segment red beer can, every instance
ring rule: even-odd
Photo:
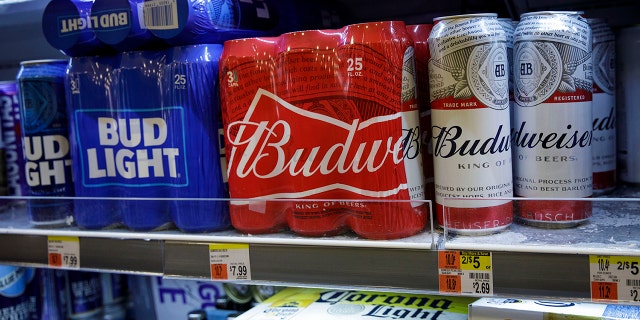
[[[533,198],[583,198],[592,196],[592,58],[591,54],[592,40],[590,27],[580,12],[547,11],[523,14],[515,32],[514,44],[515,82],[515,97],[516,103],[513,142],[515,153],[514,190],[517,196]],[[575,200],[529,201],[518,201],[517,210],[518,218],[525,223],[541,227],[558,228],[573,226],[585,221],[591,216],[592,202]]]
[[[429,40],[431,59],[429,63],[430,95],[432,114],[432,129],[435,173],[436,207],[438,223],[446,229],[456,233],[473,235],[492,233],[502,230],[511,224],[513,215],[512,201],[506,198],[512,197],[512,159],[510,145],[510,121],[508,79],[509,71],[506,35],[494,13],[464,15],[436,18]]]
[[[341,33],[337,30],[310,30],[283,34],[278,39],[278,50],[276,58],[276,95],[280,98],[296,107],[301,112],[307,112],[346,122],[355,117],[351,108],[343,104],[345,92],[340,78],[336,77],[336,68],[338,64],[337,49],[341,42]],[[289,202],[290,210],[287,215],[287,224],[296,233],[309,236],[327,236],[339,234],[348,231],[346,211],[335,201],[301,201],[299,202]],[[299,126],[291,139],[304,139],[301,144],[293,142],[284,146],[284,154],[292,154],[294,159],[304,158],[304,140],[319,146],[323,140],[330,140],[341,135],[328,130],[319,135],[314,126]],[[281,175],[281,183],[288,188],[286,195],[294,195],[299,191],[317,188],[316,181],[301,179],[295,183],[291,183]],[[327,191],[323,197],[327,199],[341,199],[341,190]],[[274,121],[279,121],[281,114],[276,114]],[[309,157],[305,163],[313,163],[313,158]],[[297,150],[290,147],[301,146]],[[303,171],[302,175],[312,175]],[[300,163],[299,168],[306,168]],[[292,115],[291,120],[297,118]],[[318,140],[314,142],[314,135]],[[307,198],[318,198],[315,196]]]
[[[383,239],[405,237],[423,231],[426,224],[426,205],[422,202],[424,195],[419,140],[418,110],[415,94],[413,50],[403,22],[381,22],[346,26],[342,29],[296,32],[280,36],[270,45],[273,58],[272,78],[262,86],[252,78],[258,74],[247,73],[242,77],[238,69],[243,64],[233,63],[226,58],[237,54],[226,42],[221,61],[221,82],[224,86],[224,75],[238,73],[238,85],[243,91],[223,88],[222,105],[224,116],[230,192],[232,225],[242,232],[262,233],[275,231],[260,214],[276,221],[271,226],[280,226],[282,221],[298,234],[309,236],[333,235],[350,229],[364,238]],[[289,201],[271,201],[257,210],[252,210],[259,199],[297,199]],[[256,65],[249,58],[244,64]],[[235,210],[239,206],[247,209]]]
[[[258,87],[270,92],[275,92],[275,59],[277,38],[249,38],[225,42],[223,51],[221,55],[219,72],[223,123],[229,123],[233,120],[239,120],[244,118],[247,111],[251,108]],[[276,232],[286,227],[285,214],[288,205],[283,202],[251,200],[253,201],[235,200],[230,203],[230,216],[233,226],[240,231],[246,233],[259,233]],[[229,190],[232,197],[241,198],[251,194],[256,186],[240,183],[229,183]],[[228,138],[226,138],[226,153],[227,163],[241,161],[243,155],[230,148]],[[224,137],[238,136],[238,130],[251,131],[259,129],[251,126],[241,127],[237,126],[233,127],[225,126]],[[271,188],[277,192],[287,192],[288,186],[275,184]],[[249,167],[241,171],[234,177],[248,175],[256,168]],[[273,110],[276,106],[275,101],[263,101],[265,108]],[[253,141],[236,141],[237,144],[251,144]],[[227,164],[227,177],[231,168]],[[252,144],[249,148],[256,148],[256,144]]]

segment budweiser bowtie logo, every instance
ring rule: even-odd
[[[232,197],[281,197],[285,198],[320,197],[323,192],[334,190],[344,190],[351,194],[343,197],[361,197],[383,198],[395,195],[408,188],[404,165],[404,159],[417,159],[420,153],[418,128],[403,129],[403,112],[363,120],[357,118],[348,123],[323,114],[302,109],[263,89],[259,89],[243,119],[228,124],[226,134],[229,150],[228,172]]]

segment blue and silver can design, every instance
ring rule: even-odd
[[[20,105],[20,117],[24,150],[25,174],[27,185],[27,196],[34,197],[43,197],[43,199],[29,199],[27,203],[30,220],[35,226],[55,226],[68,224],[72,221],[73,205],[71,199],[52,199],[52,197],[70,197],[74,195],[71,167],[72,163],[69,150],[68,127],[64,81],[68,60],[35,60],[22,62],[18,77],[18,89]]]
[[[67,314],[69,319],[81,319],[88,318],[101,313],[103,308],[103,303],[100,274],[96,272],[76,271],[68,271],[66,279],[67,281]]]
[[[98,40],[94,31],[94,27],[100,22],[91,17],[91,7],[94,0],[51,0],[47,5],[44,10],[42,18],[42,30],[46,40],[53,47],[59,50],[69,56],[79,56],[99,54],[103,54],[113,52],[112,48]]]
[[[24,164],[22,148],[22,143],[20,135],[19,112],[19,102],[17,90],[17,83],[14,81],[2,81],[0,84],[0,109],[2,132],[1,132],[4,155],[4,171],[6,182],[6,192],[0,190],[0,195],[14,196],[19,197],[26,194],[24,179]],[[24,201],[15,200],[10,202],[17,204]]]
[[[81,163],[80,159],[84,156],[77,147],[80,137],[84,137],[75,121],[75,113],[81,113],[94,114],[90,111],[99,106],[107,106],[112,98],[110,88],[113,84],[110,76],[119,65],[120,61],[118,54],[113,56],[85,57],[75,57],[70,60],[66,82],[69,123],[69,133],[71,144],[71,153],[74,164]],[[74,187],[76,198],[74,202],[74,220],[79,227],[89,229],[100,229],[118,226],[122,223],[123,202],[115,200],[98,200],[97,197],[116,197],[121,196],[120,190],[114,186],[103,185],[91,187],[85,185],[82,171],[83,166],[75,165],[72,167],[75,180]],[[88,128],[83,127],[83,130],[95,131],[96,123],[91,121]]]
[[[227,202],[221,201],[213,201],[205,199],[218,198],[228,198],[224,165],[224,153],[220,138],[221,124],[221,114],[218,85],[218,63],[223,46],[212,44],[186,46],[170,49],[172,60],[165,67],[163,79],[165,87],[171,89],[165,91],[163,105],[180,107],[184,113],[183,123],[176,117],[166,117],[174,146],[181,146],[184,140],[187,184],[177,186],[172,189],[172,198],[196,198],[201,200],[175,201],[171,212],[173,220],[177,227],[186,232],[205,232],[225,229],[230,226],[230,221]],[[182,182],[181,179],[171,178],[176,182]]]
[[[12,266],[0,265],[0,316],[4,319],[14,319],[18,320],[39,319],[36,315],[37,311],[37,297],[32,294],[30,289],[35,277],[35,269],[22,267]]]
[[[39,278],[38,295],[40,300],[38,314],[38,319],[57,320],[67,319],[67,270],[43,269],[38,269]]]
[[[255,0],[247,1],[235,0],[213,1],[191,0],[145,0],[143,12],[145,25],[156,36],[164,40],[171,45],[176,46],[193,44],[212,43],[220,44],[227,40],[246,37],[258,36],[275,35],[278,31],[282,32],[286,30],[276,28],[285,23],[285,19],[278,19],[277,7],[282,4],[272,0]]]
[[[98,40],[110,46],[119,52],[135,50],[147,49],[158,46],[160,42],[144,24],[143,13],[143,0],[95,0],[91,8],[91,17],[96,23],[94,27],[94,31]]]
[[[67,78],[67,90],[69,101],[76,198],[76,221],[81,228],[104,228],[120,221],[130,229],[139,230],[161,229],[173,223],[182,230],[190,232],[204,232],[225,229],[230,226],[227,202],[214,200],[228,197],[223,165],[224,160],[219,136],[221,127],[219,98],[217,88],[218,62],[222,49],[222,45],[192,45],[157,51],[130,51],[116,56],[78,57],[72,59]],[[83,199],[90,196],[93,201]],[[95,200],[95,196],[106,199]]]

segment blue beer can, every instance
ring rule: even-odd
[[[276,9],[280,4],[276,1],[271,0],[249,1],[234,0],[218,1],[186,0],[169,1],[157,0],[145,0],[143,9],[145,25],[156,36],[173,46],[209,43],[216,43],[221,44],[227,40],[247,37],[273,35],[283,30],[277,28],[286,20],[281,20]]]
[[[67,318],[67,297],[66,282],[67,270],[43,269],[45,268],[36,270],[39,280],[38,294],[39,302],[38,315],[37,319],[50,320],[62,320]]]
[[[39,319],[36,315],[37,311],[37,297],[33,295],[30,288],[34,281],[35,275],[35,269],[31,268],[4,265],[0,265],[0,314],[3,319]]]
[[[14,196],[18,197],[23,195],[24,169],[22,155],[22,146],[19,127],[19,106],[17,90],[17,85],[15,81],[0,81],[0,110],[2,133],[2,146],[4,162],[4,175],[0,174],[1,179],[5,181],[0,188],[0,195]],[[15,204],[19,204],[19,200],[6,201]],[[0,200],[0,206],[5,204]]]
[[[100,273],[83,271],[67,271],[67,314],[69,319],[101,319],[103,305]]]
[[[70,224],[73,219],[73,206],[71,198],[53,199],[57,197],[70,197],[74,196],[72,172],[71,168],[72,164],[69,145],[67,115],[64,81],[68,60],[35,60],[22,62],[20,70],[17,77],[20,106],[20,117],[24,150],[25,170],[25,175],[27,186],[27,197],[42,197],[42,199],[30,199],[26,202],[31,223],[37,226],[58,226]]]
[[[163,43],[156,37],[145,27],[142,13],[143,9],[143,0],[95,0],[91,8],[91,17],[96,23],[94,29],[97,39],[113,48],[119,52],[135,50],[149,49],[160,46]]]
[[[224,156],[220,137],[221,129],[221,114],[218,85],[218,63],[222,50],[222,45],[214,44],[204,44],[176,47],[170,50],[171,58],[165,69],[162,80],[165,87],[163,108],[180,110],[181,117],[165,117],[171,143],[174,148],[183,148],[185,152],[182,157],[176,157],[185,163],[183,174],[170,179],[175,186],[172,191],[172,197],[180,199],[191,198],[196,200],[178,200],[173,203],[172,216],[177,228],[187,232],[207,232],[229,228],[230,222],[227,202],[211,200],[213,198],[227,198],[228,194],[223,166]]]
[[[123,202],[114,199],[122,194],[119,186],[105,182],[102,178],[107,176],[107,168],[110,164],[106,157],[98,157],[97,147],[88,140],[88,136],[98,137],[96,128],[101,117],[114,117],[116,113],[109,102],[116,98],[110,89],[113,84],[111,75],[119,66],[120,60],[118,55],[106,56],[75,57],[71,59],[67,73],[66,90],[68,104],[70,145],[73,164],[74,188],[76,197],[74,201],[74,220],[79,227],[89,229],[100,229],[117,226],[122,223]]]
[[[42,17],[42,30],[46,40],[53,47],[59,50],[69,56],[79,56],[101,54],[113,52],[112,48],[98,40],[94,30],[98,22],[91,15],[91,7],[94,0],[51,0],[44,9]]]

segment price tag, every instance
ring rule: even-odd
[[[640,304],[640,257],[614,256],[590,255],[589,260],[590,264],[591,284],[591,294],[592,300],[618,301],[631,302],[635,304]]]
[[[439,267],[439,288],[441,293],[450,293],[474,295],[489,296],[493,295],[492,257],[490,252],[476,251],[439,251],[438,261]]]
[[[66,236],[48,236],[48,266],[54,268],[59,268],[80,269],[80,242],[78,237]]]
[[[211,273],[211,279],[214,280],[224,281],[233,280],[251,280],[250,260],[249,251],[249,244],[223,243],[217,244],[209,244],[209,253]]]

